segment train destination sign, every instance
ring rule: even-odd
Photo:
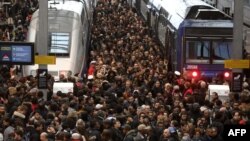
[[[12,42],[0,42],[0,63],[3,64],[9,64],[26,65],[30,65],[34,64],[34,43],[30,43]]]

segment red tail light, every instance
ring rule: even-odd
[[[193,71],[192,73],[192,77],[197,77],[198,76],[198,72],[197,71]]]
[[[229,72],[224,72],[224,77],[227,78],[231,75],[230,74]]]

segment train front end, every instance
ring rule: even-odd
[[[182,35],[180,39],[179,46],[182,46],[181,50],[178,51],[184,52],[182,55],[182,60],[179,59],[179,62],[182,64],[180,70],[184,73],[187,78],[192,79],[204,79],[208,81],[215,81],[219,83],[227,81],[230,81],[231,75],[231,69],[225,68],[224,65],[225,60],[229,60],[232,56],[232,48],[233,24],[231,20],[186,20],[181,26],[181,30],[179,30],[180,34]]]

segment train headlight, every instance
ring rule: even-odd
[[[230,77],[230,73],[228,72],[224,72],[224,76],[225,78],[229,78]]]
[[[193,71],[192,73],[192,77],[196,78],[198,76],[198,72],[197,71]]]

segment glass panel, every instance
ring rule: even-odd
[[[213,50],[212,58],[215,60],[222,60],[229,59],[230,57],[232,45],[232,42],[213,42],[213,48],[212,52]]]
[[[186,44],[186,59],[188,63],[209,63],[209,49],[210,43],[207,41],[187,41]]]
[[[62,54],[69,54],[69,50],[70,38],[70,34],[68,33],[50,33],[50,38],[49,53]]]
[[[165,46],[165,42],[166,30],[166,26],[164,25],[164,21],[165,19],[164,18],[160,16],[158,26],[158,35],[159,39],[163,46]]]

